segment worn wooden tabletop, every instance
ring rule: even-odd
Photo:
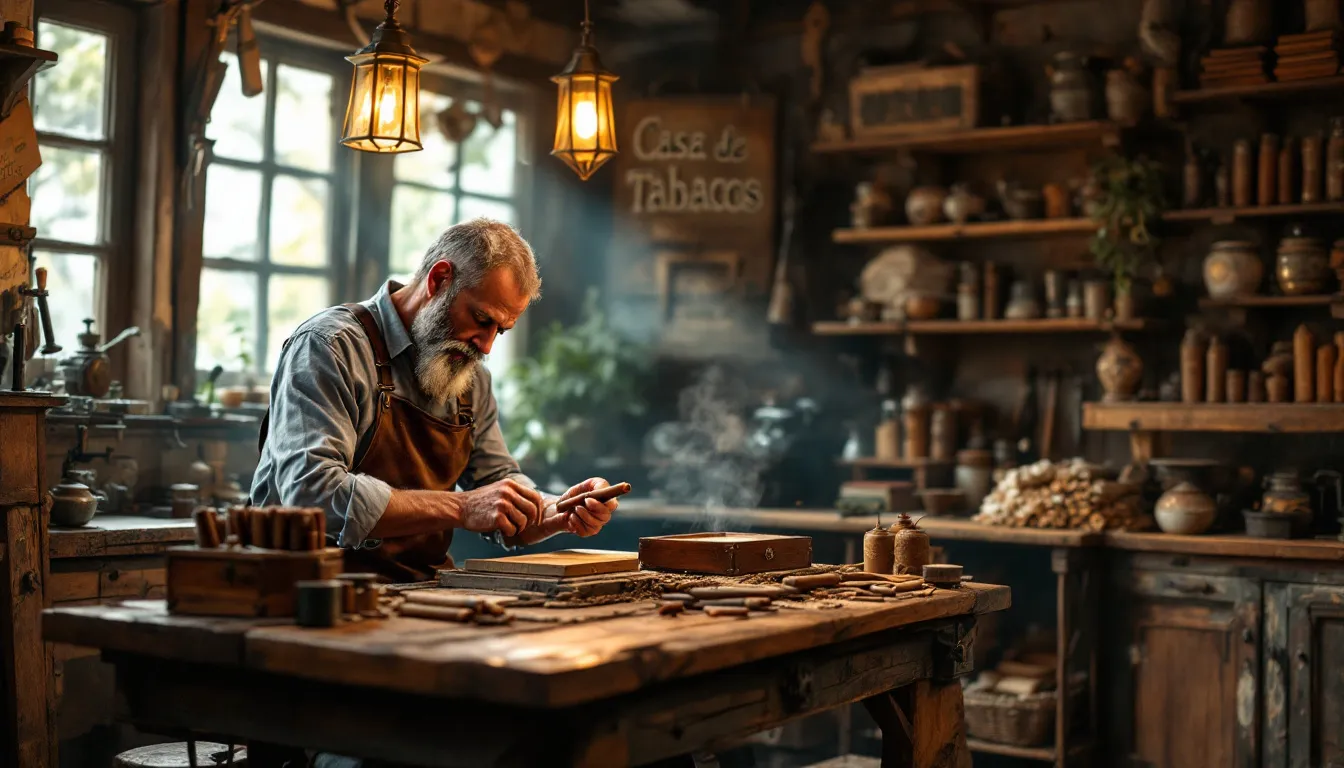
[[[933,620],[1004,610],[1010,603],[1008,587],[969,583],[960,588],[891,603],[847,602],[839,607],[791,607],[741,618],[710,617],[695,611],[675,617],[658,616],[653,601],[575,609],[517,609],[550,621],[517,621],[507,626],[476,626],[402,617],[349,623],[333,629],[304,629],[286,621],[170,616],[162,600],[128,601],[119,605],[54,608],[44,612],[45,639],[164,659],[238,667],[285,676],[432,696],[536,707],[566,707],[635,691],[646,685],[714,671]]]

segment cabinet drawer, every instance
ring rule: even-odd
[[[1233,602],[1239,599],[1245,582],[1239,578],[1179,572],[1139,571],[1132,574],[1130,587],[1135,594],[1151,597],[1182,599],[1194,599],[1218,602]]]

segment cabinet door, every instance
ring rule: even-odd
[[[1288,765],[1292,768],[1344,768],[1344,587],[1333,586],[1290,585],[1287,589],[1287,648],[1280,666],[1287,672]]]
[[[1160,768],[1250,768],[1258,764],[1257,681],[1259,606],[1259,584],[1234,579],[1182,574],[1148,574],[1139,575],[1141,596],[1134,612],[1132,656],[1133,669],[1133,754],[1138,763]]]

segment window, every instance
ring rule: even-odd
[[[59,53],[59,64],[38,73],[33,79],[30,99],[43,163],[28,180],[32,203],[30,221],[38,233],[32,247],[36,265],[48,269],[48,284],[57,312],[52,320],[57,343],[72,349],[85,317],[103,320],[104,282],[118,245],[125,241],[123,216],[114,210],[114,182],[127,189],[129,166],[119,149],[128,132],[124,124],[131,111],[117,97],[115,73],[121,71],[120,46],[126,19],[114,9],[92,2],[82,15],[68,20],[62,15],[37,20],[36,45]]]
[[[518,119],[515,111],[504,109],[502,125],[497,129],[479,118],[471,134],[459,144],[449,141],[439,127],[439,115],[452,104],[452,98],[426,89],[421,94],[422,151],[394,156],[389,241],[389,270],[392,279],[404,282],[415,272],[429,246],[449,225],[482,216],[520,226],[516,196],[517,176]],[[513,358],[517,333],[508,333],[497,337],[487,364],[497,376]],[[479,113],[479,104],[466,102],[468,112]]]
[[[337,106],[344,108],[344,98],[336,93],[346,82],[333,68],[346,63],[338,57],[322,56],[306,61],[297,54],[263,42],[265,92],[253,98],[243,97],[237,59],[228,53],[222,58],[229,66],[206,133],[215,142],[212,162],[207,170],[203,241],[203,264],[197,326],[196,368],[204,372],[219,364],[227,371],[269,372],[273,370],[284,341],[301,322],[331,304],[337,292],[339,222],[346,173],[339,153]]]

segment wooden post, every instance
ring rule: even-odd
[[[865,699],[863,703],[883,731],[881,768],[971,768],[971,759],[965,733],[964,708],[961,685],[957,680],[945,681],[922,680],[904,688]]]
[[[41,619],[49,573],[48,536],[49,511],[46,496],[44,431],[46,409],[62,404],[64,400],[44,393],[0,393],[0,603],[0,691],[4,691],[0,707],[0,765],[45,768],[56,765],[55,719],[51,716],[54,691],[49,689],[52,666],[48,645],[42,640]]]

